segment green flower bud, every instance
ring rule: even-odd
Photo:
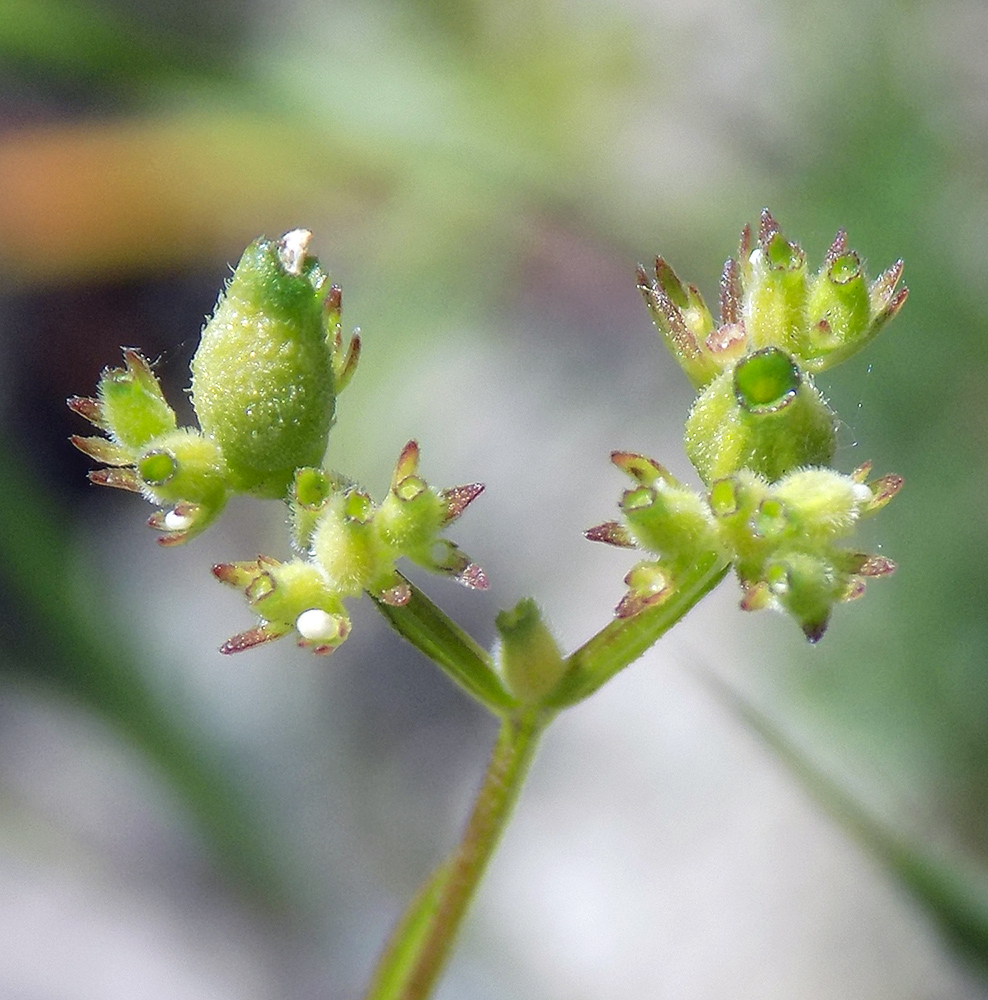
[[[393,575],[395,558],[393,553],[382,543],[373,523],[375,508],[369,495],[354,489],[331,497],[322,512],[312,536],[311,549],[313,558],[327,578],[335,592],[347,596],[357,596],[365,589],[378,589],[379,582]]]
[[[657,257],[655,263],[655,279],[651,279],[641,266],[638,271],[638,284],[657,330],[697,389],[708,383],[721,369],[705,342],[715,332],[713,319],[699,291],[693,286],[684,287],[673,270],[663,258]]]
[[[802,356],[808,362],[812,359],[822,359],[835,350],[862,337],[869,327],[871,319],[870,297],[860,258],[853,250],[839,253],[821,270],[812,283],[808,307],[808,335],[803,346]]]
[[[166,545],[180,544],[207,528],[223,510],[229,497],[228,481],[223,457],[216,443],[192,428],[182,428],[154,439],[136,457],[134,467],[144,495],[153,502],[162,505],[174,505],[170,511],[160,511],[149,520],[150,525],[162,533],[158,543]]]
[[[376,523],[381,539],[387,546],[405,554],[419,553],[430,546],[448,519],[448,503],[418,475],[419,451],[417,443],[411,440],[403,450],[392,477],[391,487],[377,514]]]
[[[804,251],[783,236],[774,217],[766,209],[761,215],[756,244],[752,249],[750,228],[744,228],[737,258],[726,261],[721,281],[719,324],[714,321],[695,286],[683,284],[664,260],[657,257],[654,278],[639,267],[638,284],[659,333],[696,388],[702,390],[743,355],[773,346],[793,358],[803,371],[816,372],[839,363],[863,348],[898,311],[906,299],[907,289],[895,290],[903,268],[900,260],[868,286],[858,255],[847,248],[845,232],[841,229],[827,253],[820,273],[809,276]]]
[[[537,704],[555,688],[567,668],[558,645],[545,623],[534,600],[527,598],[522,600],[511,611],[502,611],[496,616],[495,624],[501,640],[499,661],[502,676],[510,692],[523,704]]]
[[[871,466],[866,464],[849,477],[825,468],[800,469],[774,484],[746,470],[711,484],[709,501],[724,548],[731,555],[745,594],[742,607],[749,611],[772,606],[793,615],[812,642],[823,635],[834,604],[862,596],[867,578],[888,575],[895,567],[889,560],[839,548],[836,542],[852,534],[858,520],[883,507],[901,487],[901,477],[888,476],[868,485],[863,482]]]
[[[718,547],[709,507],[701,496],[685,486],[671,486],[659,480],[653,487],[640,486],[624,493],[620,505],[630,536],[639,547],[664,557],[672,564],[685,566],[693,562],[701,552],[713,550]]]
[[[307,250],[311,233],[296,229],[275,242],[259,238],[245,252],[204,331],[192,364],[192,400],[203,431],[218,444],[224,455],[234,489],[269,498],[285,497],[296,468],[321,464],[335,410],[336,380],[334,331],[328,328],[327,313],[338,308],[338,292],[329,288],[327,275]]]
[[[706,484],[746,467],[772,481],[803,465],[829,465],[836,447],[836,418],[807,374],[801,373],[794,360],[778,348],[770,347],[747,355],[718,377],[697,397],[686,423],[685,440],[686,453]]]
[[[259,625],[228,640],[220,649],[225,653],[238,652],[280,637],[294,629],[299,636],[298,645],[309,648],[318,653],[329,653],[346,639],[350,630],[350,621],[341,600],[318,567],[310,563],[297,560],[285,563],[263,556],[254,561],[214,565],[213,574],[221,581],[244,591],[250,605],[261,620]]]
[[[801,552],[791,552],[767,567],[766,580],[772,599],[795,619],[810,642],[815,643],[823,636],[830,618],[832,607],[845,596],[848,585],[848,577],[835,571],[834,565],[825,558]]]
[[[869,487],[831,469],[817,468],[800,470],[789,475],[777,483],[772,490],[773,499],[786,513],[786,531],[807,546],[821,539],[832,540],[850,535],[863,511],[872,503],[873,495]]]
[[[293,548],[306,554],[311,547],[313,533],[326,506],[334,495],[353,489],[354,484],[340,476],[328,473],[322,469],[307,467],[296,470],[288,498]]]
[[[686,422],[685,450],[709,491],[703,498],[675,481],[657,462],[619,451],[611,456],[637,483],[622,496],[622,521],[608,521],[588,530],[585,537],[620,547],[645,549],[659,558],[637,563],[625,579],[628,588],[615,613],[628,618],[674,594],[682,570],[708,557],[731,560],[743,587],[745,610],[776,606],[794,616],[812,642],[823,634],[834,604],[861,596],[868,578],[886,575],[895,568],[889,560],[838,547],[853,532],[858,520],[879,510],[900,490],[902,479],[893,475],[865,484],[870,464],[847,476],[828,468],[836,449],[836,418],[810,377],[856,353],[901,308],[908,291],[896,288],[903,268],[899,261],[869,285],[858,255],[847,247],[844,231],[838,233],[817,275],[809,275],[803,250],[785,238],[768,210],[762,212],[754,247],[750,228],[744,227],[737,257],[726,262],[721,279],[719,325],[694,287],[683,284],[662,257],[656,258],[654,278],[639,267],[638,283],[658,331],[699,392]]]
[[[223,457],[216,443],[191,428],[182,428],[152,440],[136,457],[135,468],[143,483],[145,493],[157,504],[166,504],[181,501],[211,505],[224,503],[228,494]]]
[[[743,320],[750,348],[757,350],[774,346],[788,353],[796,353],[806,324],[807,274],[805,255],[798,245],[789,243],[778,229],[768,229],[764,215],[759,244],[750,256],[743,311]]]

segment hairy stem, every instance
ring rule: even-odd
[[[426,1000],[448,959],[456,935],[502,832],[506,826],[540,737],[551,716],[534,710],[523,714],[504,718],[484,779],[460,843],[424,885],[395,931],[379,963],[365,1000]]]

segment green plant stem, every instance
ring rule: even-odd
[[[410,601],[400,606],[388,605],[373,594],[369,594],[380,612],[395,630],[441,668],[463,689],[496,715],[503,716],[518,707],[518,702],[505,689],[498,675],[491,657],[476,641],[439,608],[417,587],[405,579],[411,593]]]
[[[515,803],[540,737],[552,716],[537,710],[504,718],[484,779],[460,843],[424,885],[395,931],[378,965],[365,1000],[425,1000],[429,995],[449,956],[455,937]]]
[[[559,709],[582,700],[643,653],[702,599],[723,577],[730,566],[724,558],[712,552],[686,572],[670,599],[629,619],[614,620],[566,659],[567,668],[559,685],[539,706],[523,709],[503,687],[488,653],[414,587],[409,603],[397,608],[376,601],[378,608],[396,630],[439,665],[465,689],[501,718],[501,727],[488,768],[460,844],[424,883],[396,928],[378,964],[365,1000],[427,1000],[448,958],[458,930],[512,810],[542,732]]]
[[[613,620],[567,658],[567,668],[559,685],[543,703],[543,707],[557,709],[567,707],[587,698],[617,673],[636,660],[673,626],[679,622],[696,604],[720,582],[729,570],[731,564],[723,557],[713,552],[701,559],[679,580],[675,591],[666,601],[642,611],[630,618]]]

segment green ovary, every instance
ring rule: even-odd
[[[836,424],[834,415],[808,377],[801,375],[798,388],[784,405],[768,412],[751,412],[739,404],[735,390],[733,372],[729,369],[712,382],[696,400],[686,423],[685,444],[687,455],[706,484],[747,468],[773,482],[800,467],[830,464],[836,447]]]
[[[193,402],[204,433],[220,445],[235,488],[269,499],[285,496],[296,467],[320,465],[323,459],[335,408],[335,391],[331,349],[323,321],[321,280],[316,273],[290,274],[279,268],[274,245],[261,241],[247,250],[227,291],[207,325],[193,363]],[[264,308],[267,298],[275,308]]]

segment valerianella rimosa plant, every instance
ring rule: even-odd
[[[869,480],[870,462],[846,473],[833,468],[837,420],[812,378],[862,349],[905,302],[899,261],[870,283],[841,230],[815,273],[766,210],[754,241],[745,227],[738,255],[724,266],[716,320],[694,285],[684,285],[661,257],[637,278],[654,323],[698,393],[686,421],[685,447],[703,485],[699,490],[679,482],[656,460],[619,450],[610,458],[632,481],[619,502],[620,517],[587,530],[587,538],[641,551],[612,620],[574,652],[564,655],[531,598],[496,616],[499,646],[490,654],[431,602],[399,569],[401,559],[479,590],[488,587],[485,573],[444,534],[483,489],[479,482],[437,491],[419,473],[419,448],[413,439],[404,447],[383,500],[323,463],[338,396],[354,373],[360,350],[356,335],[344,346],[340,322],[341,293],[308,250],[311,234],[302,228],[248,247],[203,331],[192,365],[192,399],[199,426],[180,428],[150,366],[135,349],[124,349],[124,367],[104,370],[95,397],[72,397],[68,405],[107,435],[72,438],[74,445],[107,467],[89,473],[92,482],[141,493],[160,509],[149,520],[163,545],[183,544],[207,528],[237,492],[285,503],[294,557],[285,563],[263,555],[213,566],[217,579],[242,591],[257,622],[220,647],[231,654],[289,634],[318,654],[336,650],[351,630],[345,602],[367,593],[392,626],[502,721],[499,738],[462,841],[425,883],[399,923],[374,974],[366,1000],[422,1000],[430,994],[523,781],[541,733],[558,711],[585,698],[644,652],[733,568],[741,584],[743,609],[777,608],[792,616],[812,643],[822,638],[836,604],[862,596],[866,580],[893,572],[892,561],[853,546],[857,522],[883,508],[903,485],[898,475]]]

